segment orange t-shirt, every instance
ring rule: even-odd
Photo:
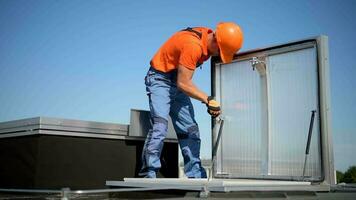
[[[165,72],[169,72],[175,69],[180,65],[184,66],[190,69],[195,70],[196,66],[200,65],[210,57],[207,47],[208,37],[207,39],[208,33],[212,33],[212,30],[208,28],[202,27],[192,28],[201,33],[201,39],[197,34],[193,32],[187,31],[180,31],[176,33],[164,43],[152,59],[150,63],[152,67],[159,71]]]

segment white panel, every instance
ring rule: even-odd
[[[316,48],[310,48],[272,56],[268,57],[268,63],[267,72],[268,76],[269,108],[269,133],[271,141],[270,145],[271,161],[271,175],[301,176],[303,172],[303,166],[308,132],[312,110],[318,110],[317,77]],[[320,177],[321,173],[320,161],[319,114],[317,112],[314,124],[312,141],[306,174],[307,176]]]
[[[253,71],[249,60],[240,62],[222,65],[219,72],[220,78],[218,85],[219,89],[218,95],[223,98],[219,99],[221,103],[222,110],[222,114],[225,118],[223,137],[221,138],[220,151],[218,157],[218,173],[226,173],[234,175],[259,175],[261,172],[261,156],[262,134],[263,126],[261,102],[262,81],[266,80],[260,76],[257,70]]]
[[[319,125],[320,121],[318,101],[318,78],[316,49],[314,47],[285,52],[291,49],[286,48],[275,55],[265,55],[266,65],[261,64],[254,71],[249,60],[238,61],[233,63],[216,66],[216,95],[221,104],[222,114],[225,118],[224,129],[217,157],[216,169],[217,175],[226,175],[230,177],[251,177],[256,178],[299,179],[302,175],[303,171],[305,151],[311,114],[311,110],[317,110],[313,130],[313,134],[306,172],[306,177],[313,179],[320,179],[321,175],[320,129]]]

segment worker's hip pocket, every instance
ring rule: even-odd
[[[168,73],[169,74],[161,73],[163,72],[158,72],[155,70],[151,68],[147,73],[146,77],[145,78],[145,82],[147,95],[149,95],[153,93],[160,96],[164,96],[166,92],[170,93],[171,92],[176,88],[176,83],[172,79],[172,75]],[[169,94],[166,96],[170,96]]]

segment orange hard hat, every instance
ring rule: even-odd
[[[217,41],[220,51],[220,56],[224,64],[225,63],[231,62],[232,59],[234,54],[242,47],[243,41],[243,34],[241,28],[236,24],[232,22],[222,22],[217,25],[216,32],[216,37]]]

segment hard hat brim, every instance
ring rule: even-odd
[[[224,64],[229,63],[232,61],[234,54],[229,53],[225,53],[221,51],[221,48],[220,50],[220,57]]]

